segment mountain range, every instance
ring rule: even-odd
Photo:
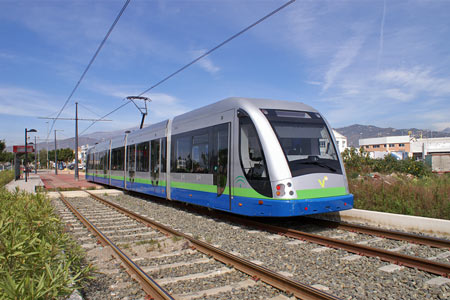
[[[335,128],[336,131],[347,137],[348,146],[359,147],[359,139],[364,138],[369,138],[389,136],[396,136],[407,135],[410,131],[412,136],[417,137],[429,138],[434,137],[450,137],[450,128],[447,128],[441,131],[433,131],[414,128],[405,129],[383,128],[370,125],[365,125],[355,124],[350,126],[338,128]],[[120,136],[124,136],[126,130],[131,130],[129,131],[137,130],[137,127],[108,132],[96,132],[89,134],[79,136],[79,146],[84,145],[93,145],[98,142],[104,140],[108,140],[114,137]],[[75,138],[57,140],[57,148],[68,148],[75,149]],[[54,139],[49,139],[48,148],[50,150],[54,149]],[[43,142],[44,143],[38,143],[38,149],[47,149],[47,143]],[[6,151],[12,151],[12,145],[8,145]]]
[[[347,127],[335,128],[334,130],[347,137],[347,145],[355,147],[359,147],[359,139],[366,138],[371,138],[391,136],[400,136],[409,134],[417,138],[423,137],[424,138],[450,137],[450,128],[447,128],[441,131],[433,131],[421,129],[414,128],[400,129],[390,128],[392,127],[384,128],[378,127],[370,125],[365,125],[355,124]]]

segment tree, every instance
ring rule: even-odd
[[[47,167],[47,150],[45,149],[43,149],[39,151],[39,160],[41,168]]]
[[[2,153],[6,146],[6,144],[4,140],[0,140],[0,153]]]
[[[6,149],[6,144],[4,140],[0,140],[0,162],[10,162],[13,160],[14,156],[14,154],[9,152],[4,151],[5,147]]]
[[[73,160],[74,158],[74,153],[72,149],[68,148],[63,148],[65,149],[58,149],[57,152],[57,157],[58,161],[63,161],[68,162]],[[49,160],[54,161],[55,159],[55,152],[56,151],[52,150],[50,151],[49,152]]]

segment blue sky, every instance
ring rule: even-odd
[[[360,1],[302,1],[298,0],[291,5],[218,50],[211,55],[146,94],[151,100],[146,124],[157,122],[231,96],[256,97],[304,102],[318,109],[335,128],[357,123],[383,127],[406,128],[412,127],[439,130],[450,127],[450,1]],[[38,116],[54,117],[63,105],[125,1],[46,1],[0,0],[0,137],[9,146],[23,143],[25,127],[37,129],[39,139],[47,137],[47,123]],[[98,118],[123,103],[123,97],[140,93],[174,71],[287,1],[206,1],[154,1],[132,0],[61,117],[74,117],[74,102],[79,101],[79,118]],[[141,113],[131,104],[108,117],[114,122],[98,122],[86,132],[109,131],[139,126]],[[60,138],[74,137],[74,122],[59,121],[54,124]],[[80,133],[91,123],[80,122]]]

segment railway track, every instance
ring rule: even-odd
[[[194,211],[214,217],[273,233],[300,240],[315,243],[322,246],[340,249],[359,255],[377,257],[382,260],[401,266],[405,266],[421,270],[445,277],[450,278],[450,264],[437,262],[432,260],[400,253],[390,250],[380,249],[375,247],[371,247],[362,243],[356,243],[343,240],[318,234],[314,234],[282,226],[277,226],[266,223],[255,221],[251,219],[196,207],[192,207]],[[324,227],[353,232],[411,243],[440,248],[450,249],[450,240],[442,239],[420,235],[354,224],[349,224],[323,220],[310,218],[301,218],[302,222],[306,219],[308,223]],[[397,250],[403,250],[400,246]]]
[[[157,204],[128,196],[109,197],[109,200],[136,211],[143,212],[162,222],[178,226],[179,230],[197,235],[204,240],[210,241],[223,249],[236,252],[247,259],[256,261],[268,268],[278,270],[286,276],[292,278],[298,278],[306,283],[325,290],[333,290],[333,294],[339,297],[346,298],[351,295],[357,299],[379,299],[379,295],[389,298],[419,298],[442,299],[450,296],[450,280],[443,277],[432,276],[428,271],[422,272],[416,268],[402,268],[398,263],[390,265],[382,262],[377,256],[372,258],[362,255],[352,255],[335,247],[322,247],[313,242],[307,242],[289,237],[274,231],[270,232],[262,229],[255,230],[255,226],[245,225],[238,225],[235,221],[223,219],[221,215],[213,212],[213,217],[205,217],[205,210],[198,213],[192,209],[182,211],[176,202],[167,202],[161,201]],[[450,252],[446,249],[434,248],[427,246],[417,246],[411,243],[394,241],[378,238],[364,234],[356,234],[352,232],[347,232],[359,245],[381,244],[385,251],[390,250],[388,254],[398,251],[411,252],[416,252],[425,258],[437,257],[437,261],[444,263],[444,272],[447,272]],[[345,235],[342,229],[332,229],[328,234],[332,236]]]
[[[101,243],[107,245],[113,249],[116,257],[121,258],[129,273],[138,280],[146,293],[155,299],[215,299],[219,293],[231,295],[221,299],[254,299],[250,295],[265,299],[288,299],[285,293],[274,289],[270,285],[300,299],[339,299],[322,291],[290,279],[250,261],[244,259],[199,240],[133,212],[122,208],[95,195],[88,193],[97,201],[82,199],[69,201],[65,199],[63,201],[78,218],[98,236]],[[174,247],[175,251],[157,256],[150,257],[141,251],[142,246],[157,243],[166,249],[173,245],[174,238],[169,236],[175,236],[180,240],[177,244],[183,244],[184,250]],[[194,274],[184,274],[193,270],[202,270]],[[158,260],[164,261],[163,265],[153,265]],[[119,249],[122,244],[127,249]],[[226,286],[217,286],[219,282]],[[104,224],[113,221],[109,226]]]
[[[330,247],[343,250],[360,255],[375,257],[402,266],[414,268],[442,276],[450,278],[450,264],[436,262],[431,260],[399,253],[396,252],[368,246],[363,244],[350,242],[343,240],[305,232],[285,227],[276,226],[239,217],[233,216],[227,216],[226,218],[235,222],[248,226],[296,239],[315,243],[326,247]],[[436,239],[429,237],[418,237],[414,239],[415,235],[407,234],[395,233],[385,230],[376,230],[362,226],[340,225],[340,228],[344,228],[347,230],[362,232],[368,234],[382,235],[397,239],[434,246],[437,244],[441,247],[450,248],[450,241]],[[320,223],[316,223],[331,225],[330,223]]]
[[[390,230],[369,226],[354,224],[325,220],[313,218],[306,218],[309,223],[316,224],[320,226],[331,228],[340,229],[353,232],[372,235],[390,239],[397,240],[406,241],[411,243],[424,245],[433,247],[450,249],[450,240],[421,235],[398,231]]]

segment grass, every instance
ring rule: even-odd
[[[91,267],[83,265],[84,254],[80,248],[64,231],[63,225],[54,213],[49,199],[44,195],[39,193],[35,195],[21,192],[8,193],[4,188],[0,188],[0,299],[55,299],[68,295],[82,283],[87,278]],[[5,175],[1,174],[2,180]]]
[[[450,174],[442,175],[433,175],[422,177],[397,176],[393,182],[370,177],[364,177],[349,179],[349,185],[350,191],[355,197],[354,208],[402,214],[443,219],[450,219]]]

